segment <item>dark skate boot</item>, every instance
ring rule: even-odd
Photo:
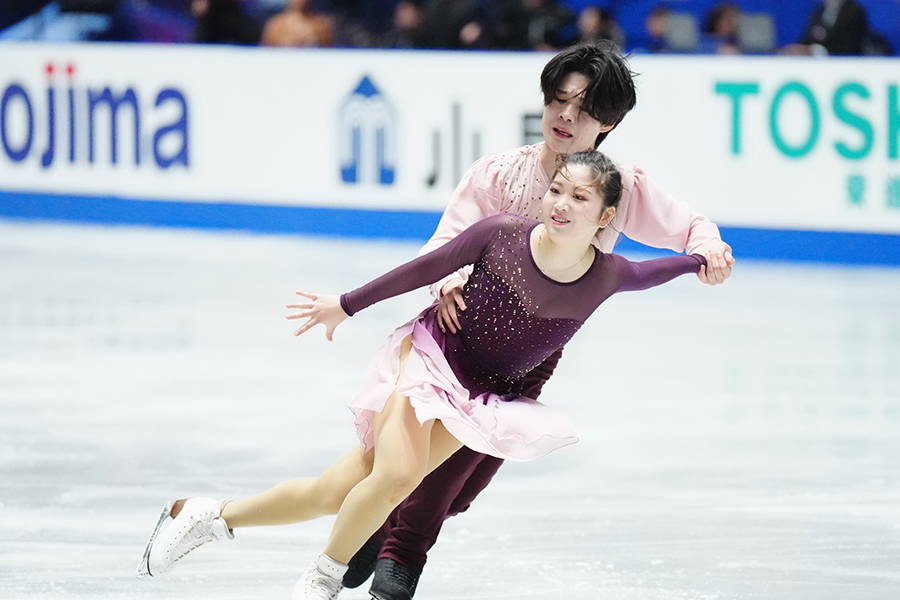
[[[349,562],[347,571],[343,578],[343,586],[346,588],[356,588],[362,585],[372,574],[375,570],[376,562],[378,558],[378,554],[382,546],[382,539],[377,532],[356,553]]]
[[[420,574],[399,562],[389,558],[379,558],[376,564],[373,582],[369,592],[374,600],[411,600],[415,592]]]

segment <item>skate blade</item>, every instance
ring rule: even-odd
[[[149,570],[149,558],[153,543],[166,519],[169,518],[173,505],[172,500],[164,506],[157,523],[147,543],[142,559],[138,566],[136,574],[138,578],[143,578],[148,576],[152,576]]]

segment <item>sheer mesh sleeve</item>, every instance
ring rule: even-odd
[[[617,262],[620,269],[622,269],[618,291],[630,291],[645,290],[665,283],[681,275],[698,272],[701,266],[706,266],[706,259],[700,255],[693,254],[675,256],[639,262],[631,262],[619,255],[611,255]]]
[[[340,300],[342,308],[350,316],[375,303],[430,284],[466,265],[473,264],[480,259],[491,242],[498,228],[497,219],[504,216],[500,215],[482,220],[469,227],[452,240],[438,248],[398,267],[359,288],[342,295]]]

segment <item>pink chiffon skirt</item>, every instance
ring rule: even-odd
[[[555,449],[578,442],[575,425],[564,413],[535,400],[513,394],[501,395],[486,393],[473,398],[453,373],[442,351],[444,334],[437,328],[435,307],[431,306],[412,320],[396,329],[377,353],[370,364],[362,389],[349,405],[355,416],[357,434],[366,451],[374,447],[373,414],[383,411],[388,398],[395,390],[402,396],[408,397],[420,424],[432,419],[439,419],[447,430],[464,445],[478,452],[515,461],[527,461],[542,457]],[[411,335],[412,346],[402,378],[399,378],[401,341]]]

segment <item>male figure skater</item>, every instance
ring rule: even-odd
[[[537,219],[542,199],[549,187],[557,156],[597,147],[635,105],[636,95],[631,68],[614,43],[604,41],[573,46],[553,57],[540,74],[544,100],[542,123],[543,142],[480,159],[470,167],[455,190],[432,239],[419,252],[428,252],[452,239],[471,224],[492,214],[509,213]],[[410,600],[413,596],[429,550],[435,543],[444,520],[465,510],[488,484],[504,461],[463,447],[431,474],[393,513],[385,524],[354,557],[344,578],[345,587],[361,586],[374,571],[370,592],[376,600]],[[616,217],[594,241],[602,252],[611,252],[620,233],[649,246],[705,255],[708,265],[705,274],[698,275],[703,282],[714,286],[729,278],[734,260],[729,246],[721,240],[717,226],[666,192],[639,169],[620,166],[624,190]],[[431,290],[440,301],[439,325],[454,334],[458,329],[457,310],[466,310],[460,294],[468,273],[461,272],[436,284]],[[522,394],[536,399],[544,382],[556,364],[551,361],[548,370],[528,383]]]

